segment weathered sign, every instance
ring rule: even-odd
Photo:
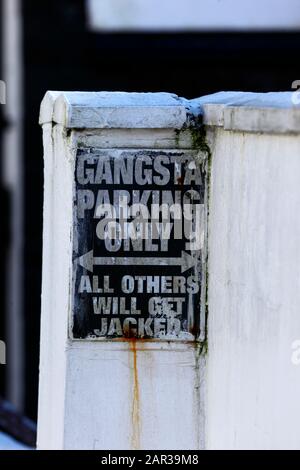
[[[194,340],[199,332],[201,287],[205,221],[204,197],[205,193],[205,172],[203,164],[197,159],[197,152],[173,150],[107,150],[91,148],[77,150],[75,170],[75,200],[73,246],[73,301],[72,338],[104,338],[111,339],[124,337]]]

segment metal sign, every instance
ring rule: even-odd
[[[109,339],[132,337],[136,338],[174,340],[193,340],[198,337],[200,322],[200,307],[204,240],[205,236],[205,172],[203,164],[197,160],[197,152],[190,151],[132,150],[106,150],[91,148],[78,150],[75,168],[75,187],[73,249],[73,304],[72,337],[76,339],[92,338]]]

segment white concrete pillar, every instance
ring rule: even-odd
[[[206,179],[208,151],[195,123],[199,108],[193,113],[187,101],[166,93],[151,94],[103,93],[66,93],[48,92],[42,103],[40,121],[43,127],[45,167],[44,230],[41,343],[38,431],[38,448],[44,449],[199,449],[204,447],[203,381],[205,356],[201,353],[205,339]],[[172,206],[172,197],[179,208],[192,206],[192,236],[188,240],[188,232],[175,237],[175,221],[171,219],[171,232],[162,238],[147,237],[138,243],[126,235],[119,243],[101,239],[100,215],[101,204],[114,202],[115,210],[121,208],[118,190],[130,198],[129,205],[139,203]]]

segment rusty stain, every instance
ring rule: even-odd
[[[131,339],[135,337],[136,335],[136,330],[129,324],[125,325],[124,324],[123,329],[124,337],[127,339]]]
[[[198,332],[198,327],[196,325],[192,325],[189,329],[189,331],[196,339]]]
[[[177,180],[178,184],[181,186],[183,185],[184,181],[183,177],[181,176],[182,177],[178,177]]]
[[[137,358],[136,339],[132,338],[130,342],[129,341],[130,347],[130,351],[132,352],[133,362],[133,386],[132,409],[132,428],[131,445],[132,449],[140,449],[140,396],[138,375]]]

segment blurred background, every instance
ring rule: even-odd
[[[43,166],[42,134],[38,124],[40,102],[47,90],[167,91],[190,98],[225,90],[260,92],[290,90],[292,82],[300,78],[299,61],[300,39],[300,0],[290,0],[133,0],[0,0],[0,79],[6,83],[6,104],[0,104],[0,159],[1,249],[0,264],[1,294],[0,339],[6,342],[6,364],[0,366],[0,429],[29,445],[34,442],[34,425],[37,415],[42,239]]]

